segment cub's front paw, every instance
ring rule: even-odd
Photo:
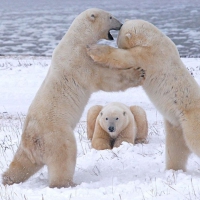
[[[147,140],[143,138],[136,138],[135,140],[135,144],[141,143],[146,144],[148,144],[148,140]]]
[[[102,139],[93,139],[92,142],[92,147],[97,150],[100,150],[111,149],[111,145],[110,145],[109,141]]]

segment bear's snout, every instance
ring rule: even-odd
[[[123,24],[121,22],[119,25],[115,27],[110,29],[111,30],[120,30]]]
[[[109,126],[111,127],[108,127],[109,132],[114,132],[115,130],[114,126]]]

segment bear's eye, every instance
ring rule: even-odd
[[[112,19],[112,16],[110,16],[110,19]]]
[[[108,118],[105,119],[108,120]]]
[[[119,118],[116,118],[117,121]]]

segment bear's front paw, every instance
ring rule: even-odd
[[[133,83],[134,81],[136,85],[142,85],[144,83],[146,74],[144,69],[143,69],[139,67],[135,69],[134,68],[133,77],[132,75]]]
[[[140,76],[141,77],[145,79],[145,74],[146,76],[145,71],[145,70],[140,67],[139,67],[135,69],[139,72]]]
[[[108,50],[106,46],[102,45],[95,44],[93,45],[87,45],[86,50],[87,50],[87,54],[95,61],[93,62],[104,63],[104,60],[105,56],[108,52]]]
[[[133,87],[140,86],[138,85],[143,85],[144,81],[145,81],[145,77],[146,75],[145,70],[142,70],[144,69],[137,67],[139,68],[135,68],[131,67],[132,68],[128,68],[127,71],[129,75],[128,74],[129,80],[132,83]]]
[[[138,71],[140,77],[139,80],[139,85],[143,85],[144,81],[145,81],[145,77],[146,75],[145,70],[139,67],[140,68],[135,69]]]
[[[135,144],[143,143],[144,144],[148,144],[148,140],[147,140],[143,138],[136,138],[135,140]]]
[[[99,150],[112,149],[110,144],[109,141],[108,141],[104,139],[93,139],[92,142],[92,147],[97,150]]]

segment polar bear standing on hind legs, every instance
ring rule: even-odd
[[[160,112],[164,118],[166,134],[166,169],[172,169],[176,170],[181,169],[185,171],[187,160],[191,152],[195,153],[196,155],[200,156],[200,87],[188,71],[181,60],[177,49],[174,43],[155,26],[143,20],[129,20],[124,23],[119,33],[117,43],[119,48],[115,48],[104,45],[92,45],[88,47],[88,54],[98,63],[100,63],[114,69],[119,68],[126,68],[135,67],[145,69],[145,79],[142,85],[143,88],[155,106]]]
[[[88,9],[80,14],[74,21],[67,32],[53,52],[52,61],[47,75],[36,95],[29,109],[24,125],[21,141],[18,149],[8,169],[2,176],[3,185],[23,182],[45,165],[48,167],[49,183],[49,187],[67,187],[73,185],[73,177],[76,161],[76,143],[73,131],[80,118],[86,104],[92,93],[99,90],[110,91],[115,91],[124,90],[131,87],[140,85],[144,78],[143,71],[133,69],[123,70],[103,68],[99,65],[94,63],[92,59],[86,54],[86,45],[97,43],[98,40],[103,39],[112,40],[113,38],[109,31],[112,30],[119,30],[122,24],[109,13],[99,9]]]

